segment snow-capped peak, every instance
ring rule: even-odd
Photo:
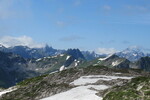
[[[137,52],[142,52],[142,48],[137,46],[133,46],[129,47],[127,49],[123,50],[123,53],[128,53],[135,52],[139,53]]]
[[[128,47],[128,48],[120,52],[116,53],[116,55],[119,55],[117,56],[125,58],[131,61],[135,61],[141,59],[139,58],[143,57],[147,55],[144,53],[142,48],[137,46],[131,46],[133,47]]]

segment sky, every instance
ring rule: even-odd
[[[122,50],[130,46],[139,46],[148,49],[150,48],[150,38],[149,40],[150,34],[150,0],[0,0],[0,43],[8,47],[18,45],[26,45],[30,47],[41,47],[47,44],[57,49],[78,48],[82,50],[93,50],[99,53],[110,53]]]

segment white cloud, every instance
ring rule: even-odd
[[[99,49],[95,50],[96,53],[101,54],[112,54],[117,52],[118,51],[113,48],[97,48]]]
[[[16,37],[8,36],[4,36],[0,38],[0,44],[4,45],[6,47],[16,46],[20,45],[27,46],[31,48],[35,48],[33,47],[38,48],[45,46],[43,45],[45,44],[40,44],[35,42],[31,37],[25,36]]]

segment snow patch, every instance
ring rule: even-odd
[[[49,57],[51,56],[47,57],[49,59],[52,57]]]
[[[42,60],[42,58],[41,58],[40,58],[35,61],[37,62]]]
[[[13,91],[17,89],[16,87],[11,87],[5,90],[0,92],[0,96],[2,96],[2,95]]]
[[[35,50],[34,50],[30,53],[35,53],[37,51]],[[31,49],[26,49],[29,51]]]
[[[103,61],[107,59],[112,56],[112,54],[104,58],[100,58],[97,60]]]
[[[143,86],[138,86],[137,91],[141,90]]]
[[[116,66],[120,64],[120,62],[116,61],[114,62],[112,62],[112,66]]]
[[[50,58],[56,58],[58,56],[53,56]]]
[[[61,57],[65,55],[64,54],[60,54]]]
[[[96,95],[94,95],[98,92],[96,91],[88,89],[90,88],[94,88],[99,90],[103,90],[108,88],[108,86],[102,85],[96,86],[98,85],[90,85],[86,86],[81,86],[77,87],[65,92],[60,93],[50,97],[43,99],[41,100],[102,100],[102,98]]]
[[[99,64],[93,64],[93,66],[97,66]]]
[[[59,71],[54,71],[48,74],[53,74],[58,72]]]
[[[78,79],[73,81],[73,82],[70,83],[70,85],[76,85],[77,87],[71,89],[65,92],[64,92],[54,95],[53,96],[42,99],[40,100],[102,100],[103,98],[96,95],[98,89],[99,90],[104,90],[112,86],[100,85],[85,85],[88,83],[94,83],[98,81],[99,80],[104,80],[109,81],[109,80],[121,78],[122,79],[130,79],[134,77],[128,77],[114,76],[98,75],[90,75],[88,76],[83,76]]]
[[[114,73],[117,75],[118,75],[123,73]]]
[[[134,53],[133,56],[137,56],[138,55]]]
[[[71,56],[67,56],[66,60],[68,60],[70,57]]]
[[[75,67],[79,64],[75,62]]]
[[[73,60],[75,61],[75,67],[78,66],[78,64],[81,62],[76,60],[78,59]]]
[[[64,65],[60,67],[59,71],[61,71],[65,70],[65,66]]]
[[[90,83],[94,83],[98,81],[98,80],[102,80],[109,81],[113,79],[120,79],[118,78],[123,79],[130,79],[134,77],[125,77],[117,76],[113,76],[99,75],[91,75],[87,76],[83,76],[76,80],[75,80],[69,84],[73,85],[77,85],[77,86],[81,85],[85,85]]]

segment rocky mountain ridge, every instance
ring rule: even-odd
[[[104,58],[101,58],[101,57],[91,61],[86,62],[82,64],[81,63],[81,67],[92,65],[94,66],[101,65],[107,66],[111,68],[116,68],[127,69],[131,69],[129,68],[134,69],[140,69],[146,71],[150,71],[149,68],[150,70],[150,61],[149,63],[150,57],[143,57],[141,58],[137,61],[132,62],[124,58],[122,58],[114,54],[112,55],[110,55]]]
[[[92,60],[96,58],[97,57],[98,57],[100,56],[93,51],[94,52],[85,51],[81,51],[81,53],[79,49],[74,49],[74,52],[73,49],[63,50],[55,49],[47,45],[45,47],[41,48],[32,48],[25,46],[18,46],[10,47],[6,48],[5,46],[1,45],[0,47],[0,51],[8,53],[11,52],[13,53],[21,56],[28,59],[32,59],[32,58],[36,59],[50,56],[55,56],[61,54],[63,54],[67,52],[69,54],[71,51],[73,56],[73,52],[75,57],[77,54],[78,53],[80,52],[80,56],[83,56],[80,58],[83,58],[87,60]]]
[[[70,51],[76,52],[75,55],[74,57],[74,55],[70,53],[70,55],[66,53],[67,54],[61,54],[54,56],[45,57],[37,59],[26,59],[18,55],[11,53],[5,53],[0,51],[0,73],[1,71],[0,80],[0,86],[5,88],[8,87],[12,86],[21,81],[25,79],[37,76],[48,73],[56,71],[61,71],[68,68],[76,67],[82,63],[83,63],[85,59],[84,60],[83,56],[79,50],[74,49],[70,49]],[[4,77],[5,76],[7,77]]]
[[[69,49],[65,54],[61,54],[54,56],[45,57],[37,59],[25,59],[22,57],[18,55],[16,55],[12,53],[5,53],[1,52],[0,60],[1,80],[0,85],[3,87],[8,87],[14,85],[18,82],[24,80],[24,79],[33,77],[44,74],[57,71],[62,71],[62,70],[74,67],[86,67],[92,65],[94,66],[101,65],[107,66],[111,68],[117,68],[130,69],[128,68],[137,69],[141,69],[145,71],[150,71],[150,58],[148,57],[144,57],[139,60],[136,62],[131,62],[128,60],[124,58],[121,58],[115,55],[111,55],[107,57],[103,58],[101,58],[101,57],[94,60],[87,61],[82,54],[79,49]],[[3,78],[4,75],[8,76],[7,78]]]

